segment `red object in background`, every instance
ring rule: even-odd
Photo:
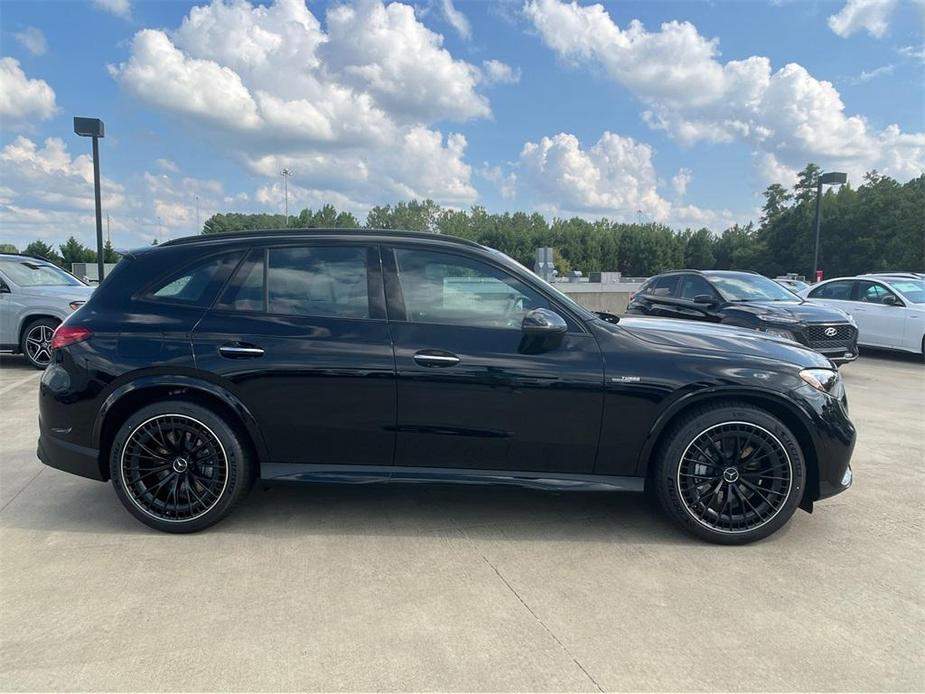
[[[817,269],[815,275],[815,282],[819,282],[823,280],[823,271]]]

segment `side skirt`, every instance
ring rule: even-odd
[[[517,471],[388,466],[337,465],[272,463],[261,463],[261,479],[266,482],[300,482],[350,484],[393,483],[443,483],[481,485],[506,485],[560,491],[619,491],[644,492],[645,480],[640,477]]]

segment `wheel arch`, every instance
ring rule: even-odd
[[[48,311],[40,311],[38,312],[28,313],[21,318],[18,330],[18,334],[17,345],[21,345],[27,328],[36,321],[42,319],[49,319],[59,324],[64,321],[61,316]]]
[[[109,450],[119,428],[133,412],[151,403],[167,399],[181,399],[204,406],[227,418],[229,422],[239,428],[257,463],[268,459],[267,450],[256,419],[246,406],[232,392],[218,384],[192,377],[176,376],[147,376],[121,385],[106,397],[97,415],[92,432],[92,444],[99,452],[98,462],[103,479],[109,479]]]
[[[800,506],[808,511],[812,511],[812,501],[819,497],[819,471],[816,442],[811,432],[810,418],[794,403],[781,394],[756,389],[738,388],[722,388],[690,394],[677,400],[662,412],[650,430],[637,460],[637,475],[648,478],[654,469],[650,462],[664,441],[673,424],[692,409],[706,405],[718,405],[724,402],[746,403],[767,411],[782,421],[796,437],[803,453],[807,470],[806,489]]]

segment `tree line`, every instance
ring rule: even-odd
[[[594,221],[576,217],[547,219],[539,213],[515,212],[491,213],[479,205],[466,210],[445,209],[431,200],[413,200],[371,208],[363,224],[351,213],[326,205],[317,210],[305,209],[287,219],[283,214],[215,213],[204,223],[202,234],[286,228],[366,228],[414,230],[460,236],[497,249],[532,268],[536,247],[554,247],[557,271],[561,274],[570,271],[620,271],[626,276],[646,276],[677,268],[753,270],[771,276],[792,272],[811,276],[814,238],[814,217],[819,167],[811,163],[802,170],[792,190],[775,183],[766,189],[760,222],[732,226],[718,235],[705,228],[677,230],[660,223],[622,223],[603,218]],[[856,189],[849,184],[826,190],[822,198],[822,226],[819,262],[827,277],[885,270],[925,271],[925,174],[902,184],[873,170]],[[57,262],[93,262],[96,255],[71,238],[54,257],[35,252]],[[40,250],[34,241],[24,252]]]

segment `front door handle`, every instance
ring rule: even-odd
[[[416,363],[421,366],[442,368],[454,366],[460,362],[460,358],[448,352],[433,350],[424,350],[414,354],[413,358]]]
[[[222,356],[235,359],[261,357],[264,353],[264,349],[251,344],[241,343],[229,343],[221,346],[218,350]]]

